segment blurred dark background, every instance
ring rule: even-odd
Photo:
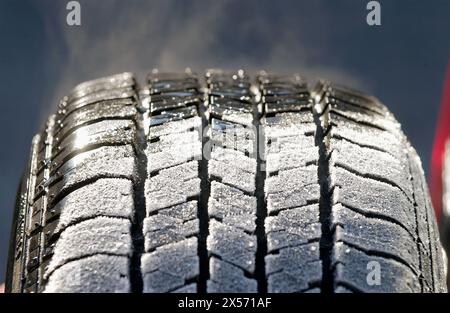
[[[66,21],[66,0],[0,0],[0,7],[0,261],[0,281],[4,280],[10,226],[18,182],[28,156],[31,139],[57,101],[80,81],[123,71],[133,71],[141,77],[154,67],[164,70],[183,70],[186,66],[198,71],[209,67],[260,69],[282,72],[298,72],[314,79],[318,77],[330,79],[358,88],[375,95],[391,108],[419,153],[426,169],[429,162],[445,71],[450,49],[450,0],[423,1],[417,0],[380,1],[382,26],[369,27],[366,22],[366,0],[274,1],[257,0],[235,1],[158,1],[80,0],[82,26],[67,26]]]

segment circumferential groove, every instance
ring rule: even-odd
[[[312,96],[314,100],[313,111],[314,119],[316,126],[316,136],[315,140],[316,144],[319,148],[318,175],[320,187],[319,216],[319,221],[321,225],[321,237],[319,242],[320,246],[320,259],[322,263],[322,279],[320,287],[322,293],[334,293],[334,275],[332,267],[332,254],[334,243],[334,237],[332,229],[332,205],[333,191],[330,172],[331,161],[329,148],[330,132],[325,131],[330,127],[329,122],[330,106],[328,102],[326,90],[327,86],[320,83],[314,92]]]
[[[262,102],[257,103],[256,100],[253,106],[253,123],[255,131],[257,132],[256,137],[256,152],[257,162],[255,184],[255,193],[257,200],[256,223],[257,246],[255,264],[255,277],[258,283],[258,293],[267,293],[268,288],[267,283],[265,265],[265,257],[267,254],[267,242],[265,226],[265,221],[268,213],[267,210],[267,204],[266,202],[264,189],[266,175],[265,170],[265,142],[264,133],[261,127],[261,117],[265,114],[264,105],[261,105],[261,115],[259,112],[258,107]]]
[[[202,142],[202,152],[201,159],[199,163],[199,176],[201,180],[200,187],[201,192],[199,197],[198,210],[199,225],[198,246],[199,268],[199,275],[197,283],[197,292],[204,294],[207,292],[207,282],[209,278],[209,259],[207,247],[207,238],[209,234],[209,225],[208,202],[210,194],[210,181],[208,177],[208,158],[205,157],[205,149],[207,148],[208,140],[208,135],[207,130],[210,124],[210,117],[207,112],[208,106],[208,91],[206,90],[203,96],[205,102],[200,104],[198,109],[202,120],[201,136]]]
[[[147,157],[145,153],[147,144],[145,130],[145,126],[143,110],[138,110],[135,117],[136,131],[136,138],[135,149],[137,168],[137,176],[134,180],[133,184],[134,192],[134,215],[132,221],[131,232],[133,247],[133,253],[130,262],[130,279],[131,291],[134,293],[142,293],[143,289],[143,279],[141,269],[141,257],[144,252],[144,243],[143,224],[146,214],[145,182],[147,175]],[[136,104],[139,108],[141,105],[138,92],[136,92]]]

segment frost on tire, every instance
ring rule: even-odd
[[[262,72],[254,77],[243,71],[208,70],[205,74],[152,72],[143,85],[138,85],[131,73],[123,73],[79,84],[59,105],[33,140],[28,165],[21,182],[16,207],[7,274],[7,292],[279,292],[446,292],[444,266],[435,219],[420,160],[391,113],[376,98],[327,82],[319,82],[314,88],[298,75],[275,75]],[[373,268],[380,269],[376,280],[369,279]]]

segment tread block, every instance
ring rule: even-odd
[[[335,196],[338,200],[337,201],[352,208],[356,208],[364,212],[377,214],[391,218],[395,220],[413,232],[415,228],[414,213],[414,209],[413,205],[406,196],[398,189],[384,183],[364,178],[353,174],[341,168],[334,168],[334,174]]]
[[[135,126],[133,121],[129,120],[103,120],[95,123],[80,127],[65,138],[53,148],[53,156],[57,153],[61,153],[66,150],[70,150],[66,154],[91,145],[109,144],[132,143],[135,135]]]
[[[142,254],[141,263],[141,267],[144,283],[143,292],[166,292],[178,289],[184,287],[187,280],[195,278],[199,273],[199,263],[197,253],[197,238],[189,238],[179,242],[166,245],[158,248],[154,252]]]
[[[166,216],[162,214],[158,214],[145,218],[144,221],[143,231],[145,238],[145,251],[151,251],[161,246],[180,241],[191,236],[197,235],[199,230],[199,222],[194,216],[189,220],[185,220],[173,217]]]
[[[231,136],[233,136],[245,138],[249,140],[255,140],[255,134],[246,126],[235,123],[224,121],[220,119],[215,118],[211,118],[211,129],[220,135],[227,134]]]
[[[267,207],[269,214],[275,213],[283,209],[304,206],[310,203],[319,201],[320,197],[320,187],[317,183],[312,185],[298,186],[295,190],[291,190],[283,191],[276,193],[272,193],[267,195]]]
[[[395,158],[389,154],[368,148],[361,147],[346,141],[331,139],[330,144],[331,149],[333,149],[332,156],[335,165],[341,165],[358,173],[365,177],[373,177],[373,179],[388,182],[395,185],[408,195],[409,199],[413,201],[412,189],[409,177],[410,176],[407,164],[401,162],[399,158]]]
[[[282,292],[300,292],[309,289],[312,284],[322,281],[322,267],[319,255],[319,242],[314,242],[308,244],[296,247],[290,247],[281,249],[278,254],[270,254],[265,257],[266,263],[266,274],[268,277],[268,291],[273,293]]]
[[[235,227],[230,226],[219,222],[214,219],[211,219],[209,225],[210,232],[207,241],[208,252],[220,258],[224,261],[232,264],[250,273],[254,273],[255,265],[256,241],[256,236],[249,235]]]
[[[390,132],[375,128],[371,128],[345,119],[340,116],[331,114],[332,118],[330,122],[332,124],[331,133],[330,131],[331,136],[338,139],[342,138],[359,144],[363,146],[374,147],[386,151],[386,153],[390,153],[401,160],[405,160],[405,154],[398,136]]]
[[[292,193],[301,192],[302,187],[314,184],[318,184],[318,177],[317,173],[318,167],[315,165],[309,165],[305,167],[302,167],[286,170],[279,171],[277,175],[268,177],[266,178],[265,187],[266,192],[270,195],[271,194],[282,192],[286,193],[290,191]]]
[[[182,181],[176,181],[168,185],[162,187],[158,190],[154,191],[148,191],[148,180],[146,183],[146,196],[148,200],[147,203],[147,212],[152,212],[164,208],[185,202],[190,198],[196,196],[200,194],[200,179],[195,178],[190,180]]]
[[[316,147],[315,142],[315,138],[311,134],[310,136],[303,134],[297,134],[293,135],[285,136],[266,137],[266,141],[268,146],[268,151],[267,149],[268,154],[276,153],[289,152],[299,152],[303,149],[308,149]]]
[[[243,171],[251,173],[256,174],[256,168],[257,164],[255,159],[245,156],[245,154],[241,152],[236,150],[219,147],[214,147],[211,152],[211,160],[217,161],[227,165],[230,167],[234,167]]]
[[[255,193],[255,174],[247,172],[233,166],[211,159],[208,163],[208,175],[215,177],[220,177],[221,181],[226,184],[232,185],[239,189],[243,190],[249,193]]]
[[[299,117],[292,113],[285,113],[279,114],[273,117],[267,117],[261,121],[266,127],[264,131],[266,138],[279,138],[291,136],[297,136],[300,134],[314,134],[316,130],[316,126],[313,121],[302,123],[302,120],[308,120],[313,117],[311,113],[304,113],[305,117],[303,118]]]
[[[126,86],[128,87],[110,88],[112,89],[101,90],[88,94],[68,102],[68,105],[61,111],[62,115],[69,114],[75,110],[86,106],[94,103],[101,102],[109,100],[122,99],[134,99],[136,95],[134,88]]]
[[[336,225],[335,238],[336,241],[342,240],[356,244],[362,247],[366,250],[374,250],[389,254],[397,255],[403,259],[418,271],[417,264],[419,264],[419,257],[417,249],[417,244],[414,238],[405,229],[400,226],[384,220],[375,218],[368,218],[361,214],[352,211],[339,204],[333,206],[332,223]]]
[[[265,228],[267,236],[267,241],[268,253],[288,247],[296,246],[308,243],[312,240],[319,240],[321,236],[321,225],[319,221],[319,204],[313,204],[305,207],[289,209],[279,212],[277,216],[268,216],[265,221]]]
[[[302,153],[302,150],[316,148],[316,145],[314,141],[314,136],[306,136],[303,134],[299,134],[295,135],[282,137],[266,137],[267,152],[267,156],[281,154],[298,154]],[[318,155],[314,157],[317,159]]]
[[[172,80],[152,81],[150,87],[150,93],[154,95],[157,94],[164,94],[184,90],[192,92],[192,91],[196,91],[199,87],[198,81],[193,76],[192,79]]]
[[[296,168],[304,167],[308,164],[310,164],[318,161],[319,150],[318,147],[309,147],[301,149],[289,148],[285,147],[281,148],[277,154],[273,144],[271,144],[266,158],[266,171],[270,173],[281,171],[290,170]],[[280,143],[276,142],[275,145]]]
[[[250,233],[255,231],[256,209],[256,198],[245,195],[243,192],[237,189],[212,180],[211,185],[211,191],[208,206],[208,212],[210,216],[219,220],[225,224],[246,231]]]
[[[200,194],[200,180],[198,177],[198,161],[192,161],[181,165],[167,169],[162,170],[155,176],[153,176],[146,180],[145,185],[145,194],[147,199],[146,204],[147,210],[147,214],[157,210],[186,202],[188,198],[196,196]]]
[[[223,148],[228,148],[240,151],[252,155],[256,150],[256,140],[254,131],[250,128],[238,124],[221,121],[213,118],[212,121],[210,139],[213,141],[214,145]]]
[[[184,221],[188,221],[193,219],[196,218],[197,214],[198,206],[198,202],[195,200],[177,205],[170,207],[158,210],[158,214],[174,218],[180,219]]]
[[[189,161],[194,160],[201,160],[202,156],[202,143],[198,140],[192,143],[180,144],[179,145],[175,144],[160,152],[152,153],[147,152],[148,166],[148,171],[149,173],[182,164]]]
[[[191,129],[201,129],[202,122],[200,117],[194,117],[186,119],[168,122],[164,124],[150,127],[148,138],[149,140],[160,137],[164,135],[172,134],[183,133]]]
[[[123,293],[131,291],[129,279],[129,260],[127,257],[107,255],[92,255],[82,259],[72,261],[63,265],[52,273],[45,288],[45,293]]]
[[[391,114],[384,105],[379,102],[375,97],[364,94],[358,91],[347,88],[346,87],[333,85],[332,97],[338,101],[336,102],[344,102],[358,106],[378,113],[386,118],[390,118]]]
[[[158,142],[151,142],[148,144],[147,151],[150,154],[167,151],[168,150],[173,149],[173,146],[178,145],[194,145],[201,140],[200,135],[198,130],[194,129],[194,130],[181,133],[171,134],[160,136]]]
[[[155,118],[150,120],[150,125],[156,125],[169,121],[179,120],[188,117],[193,117],[196,113],[196,105],[202,100],[196,91],[182,92],[176,91],[165,94],[157,95],[151,95],[150,111]]]
[[[172,180],[181,182],[189,180],[198,177],[198,172],[199,166],[197,161],[190,161],[185,163],[168,168],[160,170],[156,175],[149,177],[147,181],[148,185],[148,191],[156,191],[171,184]]]
[[[386,120],[375,114],[371,115],[364,111],[351,106],[345,106],[341,104],[339,107],[332,107],[330,112],[330,116],[331,120],[334,120],[336,115],[338,115],[346,119],[349,119],[359,124],[368,126],[373,128],[377,128],[391,132],[393,134],[399,134],[400,130],[400,125],[395,121]]]
[[[87,180],[93,179],[97,177],[119,177],[133,180],[136,175],[136,165],[133,147],[129,145],[123,146],[104,146],[85,152],[79,154],[70,159],[61,166],[58,171],[62,179],[53,184],[53,180],[46,183],[50,185],[49,190],[50,196],[56,196],[61,193],[64,193],[66,189],[70,188]],[[55,179],[59,178],[56,175]]]
[[[224,108],[214,104],[211,104],[210,106],[213,116],[218,116],[222,120],[226,122],[236,123],[242,125],[251,126],[253,121],[253,114],[250,113],[230,111],[230,109],[228,108]]]
[[[250,293],[257,292],[257,284],[256,280],[245,277],[244,271],[240,268],[211,256],[209,266],[210,278],[207,282],[207,291],[211,293]]]
[[[71,261],[85,257],[100,254],[131,256],[132,250],[132,246],[130,230],[131,224],[130,220],[116,218],[104,217],[98,217],[92,219],[80,222],[65,229],[61,234],[55,246],[53,256],[45,274],[45,278],[51,276],[54,270]],[[77,250],[72,248],[77,246]]]
[[[56,121],[55,136],[56,142],[59,142],[65,136],[81,126],[98,120],[109,119],[131,119],[136,115],[137,111],[133,101],[129,99],[121,99],[119,100],[112,100],[93,104],[72,112],[71,114],[64,116]]]
[[[105,179],[100,179],[91,184],[81,187],[67,195],[52,208],[46,212],[46,217],[47,221],[59,215],[56,232],[62,231],[69,225],[74,224],[75,222],[99,216],[119,217],[131,219],[133,215],[134,208],[133,201],[133,186],[131,180],[122,179],[109,178]]]
[[[335,272],[335,281],[337,284],[342,283],[354,286],[359,290],[363,292],[372,292],[403,293],[420,292],[421,288],[417,276],[406,266],[396,261],[386,258],[368,255],[360,251],[348,246],[345,243],[339,242],[334,245],[332,260],[336,267]],[[367,283],[367,278],[372,269],[370,266],[368,270],[369,262],[378,262],[380,270],[380,285],[374,284],[371,285]]]
[[[133,74],[128,72],[123,72],[125,73],[116,74],[92,80],[87,81],[77,85],[71,92],[69,96],[69,100],[82,97],[88,94],[110,89],[119,88],[130,87],[135,85],[135,80]]]
[[[310,107],[310,103],[307,98],[307,94],[306,97],[291,97],[293,96],[287,97],[275,97],[277,98],[271,97],[265,97],[266,99],[273,98],[272,103],[267,102],[265,108],[266,113],[271,114],[289,111],[299,111],[307,109]]]
[[[149,121],[150,127],[164,124],[172,121],[176,121],[185,119],[198,116],[198,112],[197,105],[190,105],[190,106],[173,109],[169,111],[164,111],[157,115],[151,116]]]

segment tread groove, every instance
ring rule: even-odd
[[[334,239],[332,231],[331,218],[333,204],[332,199],[333,191],[331,187],[330,176],[330,159],[331,153],[328,152],[327,137],[324,136],[325,131],[328,127],[328,120],[330,105],[325,100],[325,107],[323,101],[323,96],[322,98],[314,107],[314,118],[316,125],[316,144],[319,148],[318,174],[320,187],[319,216],[319,221],[321,224],[320,253],[320,259],[322,262],[322,272],[321,293],[334,293],[334,275],[332,270],[331,257],[334,245]],[[317,106],[322,105],[323,109],[319,113]]]
[[[256,147],[257,163],[255,185],[255,195],[257,199],[256,224],[257,247],[255,265],[255,277],[258,283],[258,293],[267,293],[267,283],[265,267],[265,257],[268,252],[266,233],[265,226],[265,221],[268,214],[267,209],[267,204],[265,198],[265,194],[264,190],[266,174],[263,170],[265,167],[265,160],[260,156],[265,156],[264,142],[265,142],[264,134],[261,128],[260,118],[264,115],[264,106],[261,104],[262,112],[260,117],[258,110],[259,103],[254,102],[253,109],[254,120],[253,118],[254,129],[257,131],[256,140]]]
[[[147,144],[144,126],[144,117],[143,110],[137,110],[135,118],[136,131],[135,136],[136,136],[135,151],[135,161],[137,164],[137,179],[133,182],[134,194],[133,200],[134,202],[134,215],[132,219],[131,234],[133,249],[133,253],[130,260],[130,279],[131,291],[135,293],[142,293],[143,287],[143,278],[141,270],[141,256],[144,252],[144,244],[143,223],[146,213],[145,180],[147,176],[147,157],[145,153]],[[139,93],[137,92],[136,106],[141,107],[141,102],[139,98]]]
[[[207,293],[207,282],[209,278],[209,259],[207,247],[207,238],[209,234],[209,222],[208,203],[210,196],[211,182],[208,175],[208,158],[205,157],[205,147],[207,147],[209,137],[207,135],[205,131],[210,124],[210,117],[207,116],[207,107],[205,103],[199,107],[200,114],[202,121],[202,158],[199,162],[199,176],[201,180],[200,186],[201,192],[199,197],[198,208],[199,227],[198,244],[199,270],[199,275],[197,285],[197,292],[203,294]]]

